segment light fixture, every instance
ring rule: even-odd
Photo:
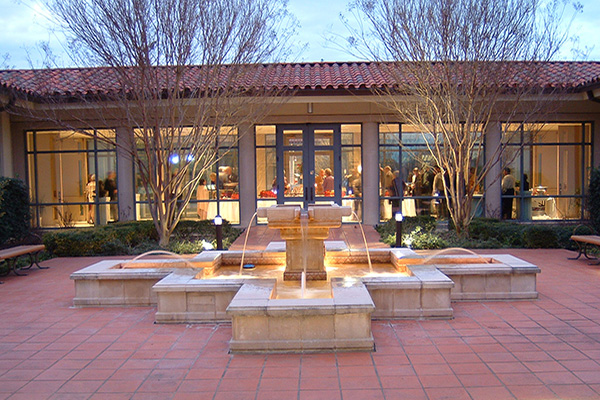
[[[216,215],[213,221],[216,228],[216,242],[217,250],[223,250],[223,243],[222,226],[223,220],[221,216],[220,215]]]
[[[398,211],[398,212],[395,213],[395,221],[397,222],[401,222],[403,221],[403,217],[402,213]]]
[[[403,229],[402,225],[403,217],[402,213],[399,211],[395,213],[396,229],[396,240],[395,247],[397,248],[402,247],[402,237]]]
[[[169,158],[169,162],[172,164],[178,164],[180,162],[180,158],[179,155],[175,154],[172,154]]]
[[[310,114],[314,113],[313,112],[313,103],[310,103],[310,101],[307,105],[307,112]]]

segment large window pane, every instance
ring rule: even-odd
[[[106,223],[110,220],[117,220],[116,197],[115,204],[98,207],[102,201],[111,201],[104,198],[104,182],[110,171],[116,172],[116,155],[114,143],[104,142],[99,152],[99,141],[94,141],[94,135],[97,131],[86,134],[70,131],[27,132],[27,157],[32,206],[35,211],[34,225],[44,227],[67,227]],[[106,130],[101,133],[107,138],[114,135],[114,131]],[[108,218],[103,212],[108,209]]]
[[[256,148],[256,164],[257,196],[260,198],[266,198],[275,197],[276,195],[273,189],[277,187],[276,178],[276,148]]]
[[[342,145],[361,145],[361,125],[355,124],[344,124],[346,125],[341,125]]]
[[[272,125],[260,125],[256,127],[256,146],[276,146],[276,126]]]

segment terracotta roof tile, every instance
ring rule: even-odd
[[[345,90],[391,87],[411,82],[411,78],[399,63],[392,74],[389,69],[395,64],[370,62],[338,63],[291,63],[247,65],[243,74],[236,78],[235,85],[242,89],[274,89],[278,90],[293,89],[315,91],[328,89]],[[120,85],[116,70],[107,67],[91,68],[44,69],[38,70],[0,70],[0,88],[10,88],[34,97],[63,96],[101,95],[124,90]],[[583,90],[591,85],[600,83],[600,62],[551,62],[540,64],[511,62],[522,69],[525,73],[511,82],[506,82],[507,87],[521,86],[526,82],[533,83],[543,88],[555,88],[571,91]],[[181,86],[181,90],[204,90],[206,85],[203,66],[189,66],[189,72]],[[231,76],[233,66],[224,66],[220,72],[220,85],[224,85]],[[539,68],[532,79],[526,72],[534,67]]]

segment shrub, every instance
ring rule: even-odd
[[[525,243],[525,247],[530,248],[558,248],[558,238],[556,232],[550,226],[544,225],[533,225],[526,228],[523,235]]]
[[[19,241],[25,238],[28,234],[30,230],[30,206],[28,189],[24,182],[18,179],[0,177],[0,245],[9,241]]]
[[[161,249],[158,245],[158,236],[152,221],[132,221],[130,222],[121,222],[99,227],[82,229],[73,229],[49,232],[44,235],[43,240],[47,250],[57,256],[84,256],[141,254],[147,251]],[[215,228],[211,221],[182,221],[177,227],[171,239],[168,250],[177,253],[197,253],[202,251],[202,240],[215,244]],[[224,221],[223,228],[223,242],[225,249],[239,236],[240,230],[233,228],[228,222]]]
[[[448,247],[447,242],[438,235],[430,231],[426,231],[418,225],[416,228],[409,233],[403,236],[403,244],[413,249],[439,249],[443,248]],[[395,234],[393,238],[395,244]]]
[[[598,232],[600,232],[600,168],[595,168],[591,170],[589,187],[587,192],[586,207],[589,213],[590,221],[594,229]]]
[[[470,237],[459,237],[453,229],[446,231],[433,231],[430,224],[427,225],[429,230],[419,226],[408,229],[404,228],[403,244],[415,249],[432,249],[448,247],[477,248],[558,248],[576,249],[576,245],[569,239],[573,232],[573,225],[532,225],[501,221],[488,218],[476,218],[470,223]],[[395,222],[392,221],[377,227],[383,242],[391,246],[395,246]],[[587,228],[581,224],[582,229]]]
[[[437,224],[435,217],[425,216],[417,216],[415,217],[405,217],[403,220],[403,232],[406,233],[414,231],[419,226],[423,232],[431,232],[436,228]],[[375,228],[380,234],[381,238],[392,236],[395,238],[396,228],[396,221],[392,219],[381,224],[376,226]]]

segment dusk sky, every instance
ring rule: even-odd
[[[52,31],[47,17],[39,2],[34,0],[0,0],[0,25],[2,29],[0,36],[0,63],[4,54],[8,53],[10,57],[6,64],[10,67],[20,68],[43,67],[43,57],[37,46],[38,42],[49,42],[53,52],[57,56],[59,66],[67,66],[71,65],[62,48],[61,35]],[[346,13],[348,0],[289,0],[289,8],[302,25],[295,40],[298,44],[307,43],[308,45],[304,52],[292,59],[284,61],[300,61],[304,62],[321,61],[350,61],[357,60],[354,56],[326,42],[324,38],[328,32],[334,32],[343,36],[348,35],[339,17],[339,13]],[[600,60],[600,45],[597,40],[600,36],[600,0],[580,0],[584,7],[583,13],[577,14],[570,32],[579,36],[581,46],[591,48],[587,60]],[[572,59],[571,46],[568,42],[559,59]]]

